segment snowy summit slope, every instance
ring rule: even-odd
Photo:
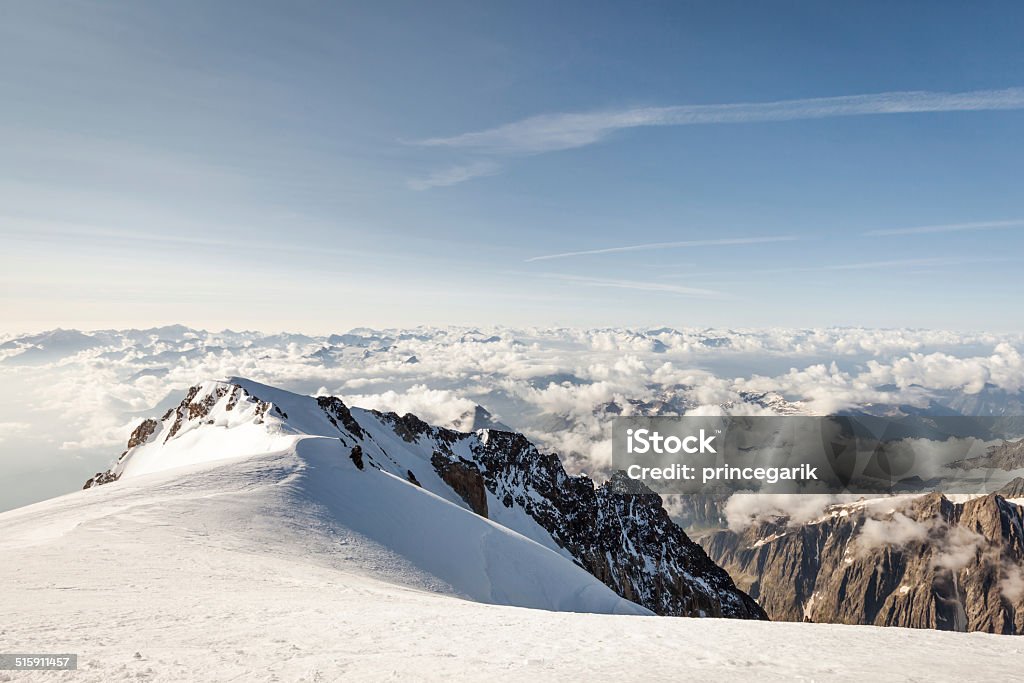
[[[227,382],[206,382],[192,388],[184,402],[161,419],[143,422],[107,478],[117,478],[117,483],[86,492],[76,503],[91,508],[118,505],[129,499],[133,508],[151,491],[160,500],[164,491],[188,491],[187,498],[206,497],[231,501],[224,513],[215,506],[207,521],[226,533],[252,543],[277,547],[289,554],[404,585],[435,590],[477,601],[556,610],[643,614],[650,612],[625,600],[561,554],[505,526],[473,513],[433,470],[429,458],[415,452],[415,444],[402,441],[372,413],[357,410],[359,422],[341,402],[301,396],[237,378]],[[520,527],[540,538],[538,530],[517,519]]]

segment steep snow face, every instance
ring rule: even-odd
[[[764,612],[671,521],[656,494],[638,495],[623,490],[615,480],[598,488],[585,476],[568,476],[555,455],[543,455],[520,434],[491,430],[464,433],[430,426],[413,416],[349,408],[337,398],[302,396],[234,377],[224,382],[208,382],[192,387],[180,405],[168,411],[160,421],[147,420],[137,428],[114,468],[89,480],[85,487],[234,458],[286,453],[298,460],[304,498],[329,511],[348,528],[375,540],[452,587],[456,593],[486,602],[590,611],[644,611],[632,602],[663,615],[765,618]],[[606,592],[580,588],[564,578],[545,578],[536,572],[559,573],[561,564],[598,580],[628,602],[610,601]],[[530,550],[513,560],[509,538]],[[563,595],[559,586],[577,596],[573,601]]]

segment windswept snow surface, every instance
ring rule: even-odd
[[[0,613],[0,652],[78,652],[78,672],[0,672],[0,680],[104,682],[123,680],[178,681],[496,680],[750,680],[951,681],[1014,678],[1024,657],[1024,640],[1012,637],[868,627],[554,612],[478,603],[453,597],[438,580],[362,533],[336,524],[340,509],[318,504],[309,482],[331,476],[323,464],[296,468],[296,456],[285,453],[175,473],[141,476],[0,515]],[[501,571],[502,581],[526,571],[523,583],[553,580],[546,589],[563,596],[570,579],[548,576],[510,555],[491,554],[490,561],[510,563]],[[381,491],[375,490],[342,506],[361,504]],[[411,514],[400,522],[416,523]]]

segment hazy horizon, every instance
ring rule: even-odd
[[[776,330],[796,331],[845,330],[928,332],[962,334],[1024,335],[1023,327],[999,329],[970,327],[959,328],[951,326],[935,327],[848,325],[764,325],[760,326],[738,325],[703,325],[683,323],[671,324],[664,321],[642,322],[630,324],[604,325],[573,325],[569,324],[529,325],[504,324],[491,322],[471,322],[444,324],[436,323],[421,323],[406,325],[376,325],[347,322],[314,329],[259,327],[199,326],[178,321],[127,325],[114,325],[90,328],[67,326],[0,329],[0,338],[9,341],[58,331],[79,332],[89,335],[98,333],[182,327],[192,331],[214,334],[223,333],[251,333],[269,336],[278,335],[300,335],[312,337],[324,337],[364,330],[379,332],[399,332],[415,330],[506,330],[537,329],[590,331],[599,330],[652,330],[665,328],[674,330],[714,332],[719,331],[760,332]]]

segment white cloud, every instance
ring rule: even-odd
[[[524,261],[529,262],[558,259],[580,256],[666,249],[718,246],[755,245],[786,241],[796,241],[798,237],[790,235],[782,236],[747,237],[704,240],[697,240],[651,243],[558,253],[531,257]]]
[[[452,186],[474,178],[497,174],[500,168],[495,162],[479,161],[471,164],[451,167],[434,171],[422,178],[413,179],[408,182],[410,188],[416,190],[425,190],[438,187]]]
[[[602,278],[549,273],[544,273],[540,276],[586,286],[656,292],[699,298],[727,298],[726,294],[717,291],[701,288],[688,287],[658,282]]]
[[[958,389],[967,394],[976,394],[989,383],[1010,392],[1016,392],[1024,388],[1024,358],[1016,347],[1006,342],[996,344],[991,356],[958,357],[950,354],[937,352],[928,354],[914,353],[895,359],[889,363],[869,361],[865,379],[876,384],[891,383],[903,387],[920,386],[935,389]]]
[[[13,436],[28,433],[31,429],[31,425],[26,422],[0,422],[0,442],[1,442]]]
[[[904,547],[926,543],[932,548],[931,566],[941,570],[958,571],[975,560],[979,551],[985,550],[989,543],[984,536],[961,526],[951,526],[941,517],[935,516],[919,521],[898,511],[883,516],[866,518],[853,542],[857,552],[867,552],[879,547],[888,546]],[[1001,562],[1000,557],[993,557],[996,564]]]
[[[906,516],[902,513],[896,512],[891,517],[884,519],[877,519],[871,518],[865,519],[855,540],[858,549],[864,551],[887,545],[900,546],[905,546],[912,543],[925,541],[928,537],[932,525],[919,522]]]
[[[380,394],[370,394],[342,395],[343,400],[350,405],[387,412],[391,411],[401,415],[411,413],[432,424],[443,425],[451,424],[476,407],[474,402],[458,396],[447,390],[433,390],[422,384],[417,384],[401,392],[387,391]]]
[[[864,233],[865,236],[888,236],[922,234],[942,233],[953,232],[1002,229],[1020,227],[1024,227],[1024,219],[975,222],[921,226],[905,228],[873,230]]]
[[[536,154],[580,147],[600,142],[616,131],[637,127],[766,122],[868,115],[1013,109],[1024,109],[1024,88],[953,93],[914,91],[777,101],[773,102],[652,107],[582,113],[559,113],[536,116],[489,129],[452,136],[427,139],[420,142],[423,146],[472,149],[494,154]]]
[[[934,566],[951,571],[957,571],[974,561],[979,551],[986,547],[988,541],[983,535],[960,526],[956,526],[948,529],[933,562]]]
[[[1002,566],[1002,574],[1000,582],[1001,594],[1007,599],[1015,603],[1024,598],[1024,567],[1007,563]]]
[[[300,392],[341,395],[349,402],[399,412],[413,412],[431,423],[449,423],[478,403],[545,448],[558,451],[572,471],[586,471],[601,479],[610,466],[609,414],[600,407],[613,401],[625,412],[633,410],[630,401],[677,401],[695,413],[721,412],[723,404],[734,404],[733,410],[766,411],[741,401],[740,392],[778,392],[812,414],[868,402],[924,405],[936,391],[969,392],[989,384],[1012,393],[1024,386],[1022,336],[918,330],[876,330],[856,328],[792,329],[620,328],[594,329],[425,328],[364,332],[363,342],[345,344],[320,337],[184,330],[94,333],[101,344],[85,351],[68,350],[28,365],[23,356],[0,361],[0,381],[17,400],[5,410],[4,422],[27,425],[41,452],[69,458],[89,453],[93,461],[113,459],[123,447],[132,426],[143,417],[163,412],[188,386],[200,380],[237,375]],[[0,442],[0,467],[24,455]],[[838,362],[819,362],[825,356]]]
[[[832,495],[800,494],[773,494],[735,493],[726,502],[724,512],[728,526],[733,532],[740,532],[750,526],[766,521],[783,518],[791,525],[798,525],[818,519],[824,514],[826,507],[840,501],[839,497]]]

